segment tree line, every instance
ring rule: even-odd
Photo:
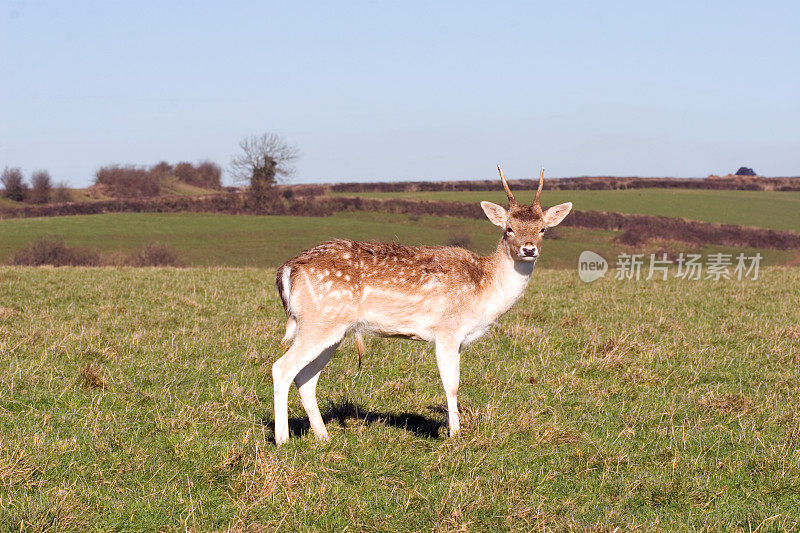
[[[52,202],[65,202],[71,199],[70,191],[66,183],[62,182],[55,185],[48,171],[44,170],[35,170],[30,177],[30,185],[26,181],[22,170],[17,167],[5,167],[0,177],[0,182],[3,186],[3,196],[15,201],[37,204],[44,204]]]
[[[99,168],[94,175],[94,188],[103,195],[118,199],[133,198],[150,198],[161,195],[171,180],[211,190],[222,190],[222,168],[215,163],[207,160],[195,164],[184,161],[173,165],[165,161],[149,166],[111,164]],[[267,202],[276,195],[275,186],[294,173],[293,162],[301,155],[298,149],[276,134],[266,133],[244,138],[239,145],[241,151],[232,158],[229,171],[237,182],[246,186],[252,201],[258,204]],[[29,185],[19,167],[6,167],[0,177],[3,188],[2,195],[14,201],[41,204],[53,202],[66,202],[72,200],[70,190],[64,182],[54,186],[49,173],[42,169],[32,173]]]
[[[95,185],[101,187],[104,193],[114,198],[153,197],[159,195],[170,178],[191,185],[207,189],[218,190],[222,188],[221,180],[222,170],[217,164],[210,161],[203,161],[195,165],[189,162],[181,162],[174,165],[163,161],[149,167],[115,164],[102,167],[95,173]]]

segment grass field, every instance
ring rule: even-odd
[[[526,296],[486,337],[463,351],[460,399],[464,435],[452,440],[444,437],[443,400],[431,347],[419,343],[371,339],[360,375],[348,340],[323,374],[318,393],[333,441],[322,445],[302,430],[304,414],[293,391],[289,409],[299,433],[279,450],[272,445],[271,363],[278,355],[284,317],[272,284],[273,271],[257,269],[42,269],[0,267],[0,530],[324,530],[410,531],[535,530],[677,530],[754,531],[798,529],[800,518],[800,269],[770,269],[754,282],[580,282],[573,271],[537,270]]]
[[[477,220],[428,216],[416,217],[375,213],[341,213],[326,218],[228,215],[194,213],[176,214],[141,213],[112,214],[0,220],[0,263],[7,262],[15,252],[42,236],[58,236],[71,246],[92,246],[106,252],[118,250],[127,253],[153,242],[171,245],[186,263],[193,266],[238,266],[275,267],[302,250],[332,238],[346,238],[362,240],[396,241],[405,244],[446,244],[455,236],[468,236],[474,251],[485,254],[494,251],[502,233],[487,220]],[[612,261],[617,253],[630,250],[613,242],[617,232],[564,227],[550,234],[545,240],[540,268],[574,268],[581,250],[592,249]],[[712,246],[696,247],[681,243],[655,243],[640,251],[651,253],[664,246],[672,252],[720,252],[755,254],[753,249]],[[761,250],[766,265],[796,264],[800,258],[797,251]]]
[[[747,191],[672,189],[652,189],[596,191],[544,191],[542,197],[545,206],[571,201],[576,209],[628,213],[634,213],[678,217],[702,221],[768,228],[781,230],[800,231],[800,192]],[[341,193],[342,196],[357,196],[380,198],[399,197],[413,199],[442,200],[472,202],[487,200],[505,205],[507,201],[504,193],[500,190],[492,192],[473,191],[461,192],[364,193]],[[520,202],[531,202],[536,191],[514,191]]]
[[[0,196],[0,207],[16,207],[25,205],[25,204]]]

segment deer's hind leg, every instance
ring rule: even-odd
[[[285,443],[289,439],[288,416],[288,394],[292,381],[295,380],[300,390],[301,401],[308,415],[315,435],[324,439],[327,435],[316,401],[315,389],[321,370],[330,359],[346,331],[308,332],[301,328],[294,342],[284,355],[273,364],[272,369],[274,392],[275,440],[278,445]]]
[[[299,392],[301,402],[308,416],[312,431],[317,438],[321,440],[328,440],[329,437],[319,409],[316,394],[316,388],[321,372],[331,358],[340,343],[337,343],[323,350],[316,359],[307,364],[296,376],[294,380]]]

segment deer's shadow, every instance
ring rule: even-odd
[[[416,413],[393,413],[370,410],[345,398],[338,401],[329,403],[326,409],[321,412],[323,420],[326,425],[332,422],[337,422],[342,428],[347,427],[347,420],[358,420],[368,426],[377,423],[399,428],[409,431],[420,437],[432,439],[438,438],[440,430],[446,426],[446,422]],[[307,433],[310,429],[310,424],[307,417],[296,417],[288,419],[290,437],[299,437]],[[265,417],[261,420],[263,425],[272,429],[274,434],[274,419]],[[442,406],[429,406],[429,410],[436,413],[446,412]]]

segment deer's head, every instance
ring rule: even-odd
[[[557,226],[568,214],[572,208],[572,203],[568,202],[551,207],[544,212],[541,206],[540,197],[543,185],[543,168],[540,174],[539,184],[534,201],[531,205],[522,205],[517,202],[512,193],[501,169],[498,165],[501,180],[509,201],[509,205],[507,209],[499,205],[485,201],[481,202],[481,206],[490,221],[504,229],[504,240],[509,254],[515,261],[534,261],[538,258],[541,251],[542,239],[547,229]]]

